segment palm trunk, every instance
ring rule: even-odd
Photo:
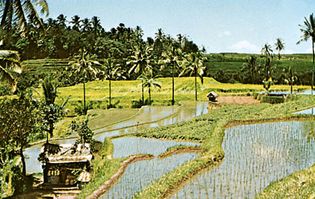
[[[313,92],[314,80],[314,61],[315,57],[313,56],[315,56],[314,51],[314,42],[315,42],[313,39],[312,42],[312,48],[313,62],[312,76],[311,87],[311,93],[313,96]]]
[[[26,175],[26,167],[25,158],[23,152],[23,147],[21,147],[20,150],[20,154],[22,165],[22,173],[25,178]]]
[[[149,105],[151,105],[151,91],[150,86],[148,86],[148,90],[149,98]]]
[[[83,83],[83,114],[86,115],[87,114],[86,105],[86,94],[85,81]]]
[[[143,79],[141,84],[142,90],[142,105],[144,105],[144,86]]]
[[[175,88],[174,79],[174,64],[172,67],[172,102],[171,102],[173,106],[175,104],[174,89],[175,89],[174,86]]]
[[[54,125],[51,121],[49,124],[49,133],[51,139],[53,136]]]
[[[113,107],[112,106],[111,101],[111,79],[109,79],[109,108]]]
[[[278,53],[278,60],[280,60],[281,59],[280,50]]]
[[[198,101],[197,96],[197,69],[195,69],[195,101]]]

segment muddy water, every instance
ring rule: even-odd
[[[136,132],[139,127],[149,128],[169,125],[175,123],[189,120],[197,116],[208,113],[208,102],[196,102],[198,103],[188,105],[184,105],[179,107],[172,107],[168,106],[164,107],[151,107],[147,106],[142,108],[136,116],[130,119],[107,127],[102,129],[94,130],[95,134],[94,138],[97,140],[102,141],[107,137],[111,137]],[[41,163],[37,160],[42,144],[38,144],[26,149],[24,153],[27,158],[26,161],[26,167],[27,173],[37,173],[42,172]],[[73,143],[75,142],[75,139],[64,139],[56,141],[58,144]]]
[[[176,193],[172,198],[253,198],[272,182],[285,177],[296,171],[309,167],[315,163],[315,138],[309,136],[315,129],[315,122],[296,122],[282,122],[250,125],[246,125],[230,128],[226,130],[223,144],[223,148],[225,152],[225,157],[222,163],[218,168],[204,172],[193,179]]]

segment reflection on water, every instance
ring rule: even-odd
[[[311,115],[315,115],[315,108],[314,107],[309,109],[308,109],[297,112],[294,114],[300,114]]]
[[[285,177],[294,172],[309,167],[315,163],[315,139],[310,139],[306,136],[307,132],[314,131],[314,125],[309,125],[310,122],[279,122],[275,123],[245,125],[231,128],[226,130],[223,144],[223,148],[225,152],[225,157],[222,164],[217,168],[210,170],[199,175],[182,188],[173,198],[254,198],[256,194],[260,192],[272,182]]]
[[[126,170],[122,176],[115,185],[114,185],[103,195],[99,198],[106,199],[113,199],[111,198],[120,199],[129,199],[133,198],[134,194],[140,191],[144,188],[150,184],[155,180],[159,179],[160,177],[174,169],[178,166],[186,162],[195,158],[197,154],[191,153],[187,153],[183,154],[179,154],[173,155],[164,159],[156,158],[149,160],[145,160],[133,163],[128,166]]]
[[[195,143],[187,142],[179,142],[167,140],[161,140],[148,138],[132,137],[123,137],[121,138],[113,139],[112,142],[114,146],[113,158],[120,158],[129,157],[130,155],[141,154],[151,154],[155,156],[159,155],[166,151],[168,147],[169,148],[178,145],[193,146],[200,145]]]
[[[158,127],[164,126],[180,122],[189,120],[197,116],[208,113],[208,102],[198,102],[192,105],[174,106],[167,106],[163,107],[147,106],[143,107],[136,116],[128,120],[94,131],[95,135],[94,138],[99,141],[103,142],[105,137],[110,137],[132,133],[137,131],[139,127],[149,128]],[[37,160],[42,144],[38,144],[40,145],[35,145],[25,150],[24,153],[27,158],[26,161],[26,167],[27,173],[35,173],[42,172],[41,163]],[[61,144],[73,144],[76,139],[64,139],[56,141],[56,143]]]

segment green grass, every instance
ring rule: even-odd
[[[315,163],[313,166],[309,168],[295,173],[285,178],[278,181],[274,182],[267,187],[262,193],[257,196],[257,199],[266,199],[283,198],[287,199],[304,198],[315,198]]]
[[[88,111],[89,123],[89,128],[93,130],[99,129],[128,119],[134,116],[138,113],[139,109],[94,109]],[[74,117],[65,117],[60,121],[56,123],[56,126],[54,132],[54,136],[57,138],[64,138],[68,136],[72,136],[69,133],[69,127],[72,121],[76,121],[81,120],[85,117],[83,116],[78,116]]]
[[[137,198],[164,198],[173,191],[177,189],[179,185],[188,180],[192,176],[201,170],[207,167],[212,168],[218,165],[224,156],[224,152],[222,148],[222,143],[224,135],[224,129],[229,124],[236,121],[242,121],[239,123],[253,122],[253,120],[269,121],[273,121],[277,118],[292,118],[292,112],[313,106],[315,102],[315,97],[305,96],[298,96],[296,100],[274,105],[268,104],[250,105],[246,106],[232,105],[226,105],[221,108],[212,110],[209,114],[202,116],[190,121],[168,127],[164,127],[152,130],[150,129],[137,134],[139,136],[159,138],[175,139],[192,140],[201,142],[204,151],[200,157],[177,168],[172,172],[165,175],[137,195]]]
[[[85,198],[88,196],[99,187],[106,181],[108,180],[116,173],[124,159],[112,159],[108,157],[112,155],[113,149],[113,144],[112,144],[110,139],[105,139],[104,143],[103,144],[102,150],[95,154],[95,158],[92,163],[93,165],[93,169],[92,178],[91,182],[87,184],[77,197],[80,198]]]
[[[216,81],[212,78],[204,78],[204,84],[201,84],[198,80],[198,99],[202,101],[208,100],[206,96],[209,91],[216,91],[220,95],[245,95],[264,90],[262,85],[246,84],[224,84]],[[130,108],[133,100],[139,100],[141,97],[141,84],[140,80],[130,80],[126,81],[112,81],[112,101],[117,107]],[[86,96],[88,103],[93,103],[95,108],[106,108],[108,97],[108,81],[94,81],[86,83]],[[175,78],[175,98],[176,102],[190,101],[194,100],[194,78],[192,77]],[[74,86],[59,88],[57,101],[60,103],[70,95],[70,98],[67,107],[73,115],[75,105],[82,104],[83,98],[83,94],[82,83]],[[158,81],[162,84],[162,89],[153,89],[152,94],[153,105],[170,105],[171,99],[171,78],[159,78]],[[290,87],[287,85],[273,85],[270,90],[283,91],[289,91]],[[309,89],[309,86],[295,86],[294,89]],[[42,90],[38,88],[38,92],[42,96]],[[148,98],[147,90],[145,90],[145,97]]]

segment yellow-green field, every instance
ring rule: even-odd
[[[202,85],[198,79],[198,98],[201,102],[207,100],[206,94],[210,91],[215,91],[220,95],[246,95],[251,94],[254,92],[259,92],[264,90],[262,85],[246,84],[226,84],[215,81],[213,78],[205,78]],[[131,107],[132,100],[139,100],[141,97],[141,80],[135,80],[131,81],[112,81],[112,103],[119,107]],[[194,78],[192,77],[175,78],[175,102],[190,101],[194,101]],[[87,101],[99,102],[106,103],[108,99],[108,81],[94,81],[92,82],[88,82],[86,86],[86,93]],[[161,90],[156,88],[152,89],[152,95],[153,105],[169,105],[171,100],[171,78],[159,78],[158,81],[162,86]],[[83,100],[83,89],[81,84],[69,87],[59,88],[59,100],[64,99],[68,96],[70,96],[70,102]],[[279,91],[289,91],[290,87],[287,85],[273,85],[270,90]],[[298,90],[309,89],[309,86],[294,86],[294,90]],[[148,97],[147,89],[145,89],[145,97]],[[104,104],[103,107],[107,107]]]

